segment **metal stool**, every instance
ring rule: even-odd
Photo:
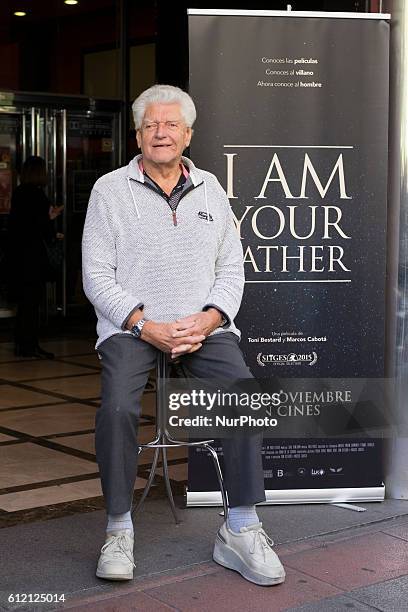
[[[168,469],[167,454],[167,449],[175,447],[191,447],[196,446],[204,448],[210,452],[213,460],[220,487],[223,504],[225,521],[227,519],[228,511],[227,495],[217,454],[213,447],[209,444],[215,440],[208,440],[193,442],[178,441],[172,438],[167,431],[166,420],[167,404],[166,399],[166,386],[168,375],[168,361],[166,353],[160,352],[157,361],[156,422],[156,430],[154,440],[146,444],[139,445],[138,450],[139,455],[145,449],[150,448],[154,448],[154,456],[148,479],[144,488],[141,498],[132,511],[132,516],[136,515],[139,511],[151,488],[157,469],[160,453],[162,457],[163,476],[167,495],[173,515],[177,524],[180,523],[177,514],[170,482]]]

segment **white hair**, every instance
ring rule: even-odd
[[[181,108],[181,112],[185,122],[188,127],[192,127],[196,118],[196,109],[192,98],[184,91],[177,87],[169,85],[154,85],[141,93],[135,100],[132,105],[132,109],[134,120],[136,130],[140,129],[147,107],[151,104],[179,104]]]

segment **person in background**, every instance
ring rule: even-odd
[[[63,235],[55,231],[54,220],[62,211],[63,207],[53,207],[44,191],[47,181],[46,163],[44,159],[38,156],[29,156],[23,164],[21,175],[21,181],[12,194],[9,224],[9,258],[8,273],[13,295],[17,303],[17,309],[14,332],[15,354],[22,357],[53,358],[53,354],[39,347],[39,312],[41,299],[44,294],[46,281],[52,280],[55,274],[50,264],[47,248],[55,239],[62,239]]]

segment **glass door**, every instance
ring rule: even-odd
[[[119,136],[119,113],[107,113],[87,111],[55,110],[49,114],[47,136],[49,154],[50,174],[54,175],[50,182],[53,202],[64,205],[61,230],[64,235],[64,262],[60,292],[57,285],[57,298],[64,314],[88,304],[82,289],[82,278],[81,245],[83,229],[90,193],[94,183],[101,176],[118,167],[120,147]]]
[[[0,317],[14,315],[8,300],[5,265],[5,255],[7,247],[7,230],[12,190],[16,187],[23,162],[30,155],[39,155],[46,160],[48,178],[47,195],[53,205],[64,205],[64,213],[55,220],[56,231],[63,233],[64,260],[57,282],[47,284],[45,316],[60,313],[66,315],[68,309],[76,309],[88,303],[82,289],[81,262],[81,241],[88,201],[93,184],[102,175],[118,167],[120,162],[120,111],[69,110],[53,104],[51,100],[34,100],[26,106],[14,107],[0,107]]]

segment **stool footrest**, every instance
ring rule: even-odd
[[[208,440],[196,442],[187,442],[177,441],[170,439],[167,443],[160,444],[155,441],[143,444],[139,444],[139,449],[152,448],[164,448],[181,447],[185,446],[186,447],[200,446],[212,443],[215,441],[213,440]]]

